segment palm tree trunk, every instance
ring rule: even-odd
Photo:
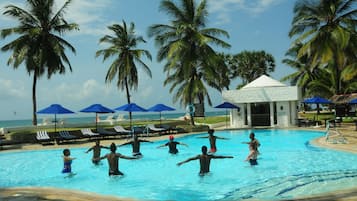
[[[127,97],[127,101],[129,105],[131,103],[129,89],[127,81],[127,78],[125,78],[125,85]],[[130,122],[130,126],[131,128],[132,117],[132,113],[130,110],[129,115]]]
[[[32,93],[33,109],[33,118],[32,122],[35,127],[37,124],[37,108],[36,93],[37,77],[37,70],[35,70],[34,73],[33,82]]]

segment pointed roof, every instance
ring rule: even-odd
[[[285,87],[286,85],[265,75],[263,75],[253,81],[249,83],[243,87],[241,88],[244,89],[254,88],[267,87]]]

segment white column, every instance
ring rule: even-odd
[[[247,103],[247,113],[248,127],[252,127],[251,111],[251,103]]]
[[[272,102],[269,103],[270,107],[270,121],[271,127],[272,127],[276,126],[274,124],[274,103]]]

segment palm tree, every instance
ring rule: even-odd
[[[341,87],[341,73],[346,67],[353,68],[350,66],[355,66],[357,60],[356,35],[356,27],[357,23],[356,16],[357,12],[356,5],[356,0],[323,0],[317,1],[307,0],[297,1],[297,2],[294,8],[295,15],[292,23],[292,27],[289,34],[290,37],[296,37],[295,43],[298,41],[303,43],[303,44],[298,53],[297,57],[300,58],[306,55],[307,57],[311,58],[311,64],[313,68],[333,65],[333,72],[336,84],[336,94],[340,94],[343,90]]]
[[[110,45],[108,48],[96,51],[96,57],[103,56],[103,61],[107,60],[110,57],[114,57],[114,61],[109,67],[108,71],[105,78],[105,82],[108,83],[112,82],[117,77],[117,84],[118,89],[126,91],[127,102],[131,104],[130,94],[129,90],[133,89],[137,91],[138,83],[138,76],[137,65],[138,63],[149,76],[151,78],[152,76],[150,68],[141,60],[141,56],[145,56],[151,60],[152,58],[150,52],[146,50],[142,49],[135,49],[139,43],[143,43],[147,42],[142,37],[135,34],[135,27],[134,23],[130,23],[130,27],[127,27],[126,23],[123,19],[123,25],[114,24],[108,27],[114,34],[113,36],[109,35],[106,35],[100,39],[100,43],[105,43]],[[130,120],[131,118],[131,112],[129,112]]]
[[[211,101],[206,87],[209,86],[215,87],[217,83],[222,82],[222,79],[215,75],[221,69],[217,69],[218,63],[222,61],[218,55],[210,45],[214,45],[226,48],[231,46],[217,37],[222,36],[230,37],[227,32],[216,28],[206,28],[206,22],[208,14],[206,6],[206,0],[199,2],[192,0],[181,0],[179,6],[170,0],[163,0],[160,5],[160,9],[165,12],[172,18],[168,25],[162,24],[156,24],[149,27],[149,37],[155,36],[156,45],[160,46],[157,57],[158,61],[167,60],[164,70],[168,76],[163,85],[171,84],[170,93],[176,88],[176,93],[174,96],[174,102],[180,99],[183,106],[188,105],[192,105],[195,101],[203,104],[205,96],[211,106]],[[194,125],[193,113],[190,113],[191,117],[191,124]]]
[[[8,65],[12,65],[16,69],[23,63],[25,62],[25,66],[28,73],[33,75],[32,97],[33,103],[33,125],[37,125],[37,117],[36,113],[37,109],[36,96],[36,91],[37,79],[47,72],[47,78],[50,79],[53,74],[57,73],[64,74],[66,69],[65,64],[69,66],[70,72],[72,69],[69,60],[65,53],[66,47],[74,53],[75,53],[74,47],[69,43],[60,37],[63,33],[74,30],[78,30],[78,25],[74,23],[67,23],[63,16],[66,8],[68,7],[72,0],[67,0],[63,6],[58,11],[54,12],[54,0],[27,0],[28,10],[12,5],[6,6],[3,14],[12,17],[18,21],[19,25],[16,27],[4,29],[1,30],[1,37],[4,38],[14,35],[18,35],[20,36],[1,48],[2,51],[12,51],[12,54],[8,60]]]
[[[229,68],[231,75],[232,80],[233,79],[239,76],[242,80],[242,84],[236,88],[240,88],[250,82],[265,74],[269,76],[269,73],[274,71],[275,67],[275,62],[274,57],[270,54],[263,51],[243,51],[231,57],[229,63]]]

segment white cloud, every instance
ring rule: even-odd
[[[4,100],[21,99],[27,96],[29,95],[25,89],[25,84],[20,80],[15,80],[1,79],[0,77],[0,100]]]
[[[263,12],[275,5],[276,5],[282,2],[284,0],[222,0],[216,1],[218,0],[209,0],[208,3],[208,8],[210,13],[216,13],[217,15],[218,20],[217,20],[219,24],[226,24],[230,22],[231,22],[230,14],[233,12],[238,11],[243,11],[248,13],[251,15],[258,15]]]

